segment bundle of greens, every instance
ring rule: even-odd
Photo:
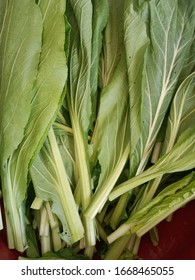
[[[0,5],[0,172],[2,194],[5,212],[8,247],[23,252],[30,258],[61,258],[77,259],[93,258],[98,255],[103,259],[121,259],[128,251],[129,258],[137,257],[141,237],[147,232],[153,230],[158,223],[195,198],[195,42],[195,2],[191,0],[105,0],[33,0],[1,0]],[[3,228],[0,211],[0,229]]]

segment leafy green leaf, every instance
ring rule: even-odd
[[[90,82],[91,86],[92,108],[92,121],[95,121],[96,115],[97,106],[98,94],[98,83],[99,73],[100,55],[102,47],[103,34],[102,34],[105,27],[107,23],[108,14],[109,12],[108,1],[106,0],[92,0],[93,8],[92,29],[93,29],[92,38],[92,43],[91,64],[91,73]]]
[[[5,199],[9,212],[12,212],[10,225],[12,229],[14,237],[12,237],[20,240],[14,242],[19,251],[23,251],[26,245],[25,234],[24,207],[24,203],[26,196],[28,168],[31,163],[33,158],[39,150],[44,140],[51,125],[55,118],[60,105],[62,97],[64,97],[63,91],[67,75],[66,59],[64,51],[65,35],[65,26],[64,19],[65,5],[64,1],[55,2],[54,0],[49,2],[44,0],[40,2],[40,8],[42,16],[43,25],[42,46],[37,77],[31,93],[31,99],[29,104],[30,108],[30,116],[25,114],[25,107],[21,117],[28,118],[28,122],[25,127],[24,136],[19,146],[10,157],[2,178],[9,194]],[[8,103],[14,101],[14,107],[20,99],[21,92],[15,95],[13,90],[11,94],[16,97],[7,99]],[[16,244],[24,238],[23,244],[24,246]],[[14,123],[15,138],[17,126]],[[8,111],[12,118],[14,113]],[[17,229],[21,223],[22,230]],[[34,20],[31,13],[31,20],[37,24]],[[27,25],[23,23],[21,30]],[[17,83],[23,87],[23,82]],[[26,54],[29,58],[30,51]],[[18,234],[22,231],[22,237]],[[35,29],[41,27],[36,25]],[[24,107],[20,106],[19,111]],[[24,65],[28,65],[31,61]],[[36,10],[39,8],[35,6]],[[19,120],[16,122],[20,124]]]
[[[167,187],[153,199],[152,199],[150,203],[135,214],[132,218],[133,224],[136,219],[136,225],[133,226],[131,230],[134,234],[135,231],[140,237],[156,225],[178,209],[182,207],[190,201],[195,199],[195,178],[193,172],[191,174]]]
[[[149,43],[149,39],[146,33],[146,26],[140,14],[136,13],[133,8],[131,1],[127,0],[126,3],[126,8],[124,14],[124,21],[125,35],[124,42],[125,40],[126,59],[128,71],[130,107],[130,143],[131,147],[130,154],[130,176],[134,176],[135,171],[133,170],[134,166],[133,162],[135,157],[134,150],[140,136],[141,131],[140,120],[141,101],[142,83],[142,74],[144,67],[145,54]]]
[[[195,96],[194,92],[195,86],[195,74],[194,72],[188,76],[182,83],[178,89],[175,95],[171,104],[168,120],[166,124],[166,131],[161,148],[160,157],[170,151],[181,133],[186,129],[194,126],[195,118]],[[163,175],[155,179],[149,182],[144,192],[139,201],[139,208],[146,204],[154,195],[162,179]]]
[[[132,150],[131,164],[133,164],[133,168],[138,175],[145,167],[156,139],[156,138],[177,86],[182,68],[188,56],[193,40],[194,30],[191,26],[194,25],[194,10],[188,10],[188,5],[184,6],[182,1],[178,1],[176,0],[167,2],[166,0],[156,1],[153,0],[148,2],[148,8],[149,10],[147,22],[147,32],[149,35],[150,43],[147,50],[147,55],[145,59],[145,64],[146,66],[143,72],[142,93],[141,120],[140,124],[141,130],[140,137],[136,146]]]
[[[33,2],[29,0],[24,3],[17,1],[1,1],[1,23],[2,23],[0,35],[0,109],[0,142],[1,164],[1,176],[6,218],[8,246],[12,248],[16,247],[19,251],[24,251],[26,244],[25,234],[23,236],[23,224],[25,222],[20,220],[20,211],[22,212],[23,206],[21,202],[17,201],[17,197],[20,193],[17,188],[13,189],[12,187],[10,169],[10,159],[8,162],[8,157],[12,154],[22,140],[24,134],[24,130],[30,115],[30,103],[32,95],[31,92],[38,70],[39,57],[41,49],[42,21],[40,10]],[[16,207],[20,203],[20,210]]]
[[[86,260],[90,259],[86,256],[81,254],[76,254],[72,248],[66,247],[68,248],[60,249],[59,251],[55,252],[48,252],[44,254],[43,255],[42,257],[38,258],[36,258],[36,260],[40,259],[41,260]]]
[[[195,72],[194,72],[188,76],[183,82],[178,89],[176,93],[172,102],[168,119],[165,137],[161,154],[165,154],[166,152],[170,151],[173,146],[173,145],[178,137],[186,128],[195,126],[194,125],[195,117],[195,96],[194,92],[195,88]]]
[[[28,248],[26,250],[26,252],[25,252],[28,257],[35,258],[40,257],[39,250],[38,242],[35,230],[34,230],[30,224],[29,223],[26,227],[26,232],[28,244]]]
[[[134,148],[139,138],[140,134],[140,116],[141,102],[142,80],[142,75],[144,64],[145,53],[149,43],[149,40],[146,33],[146,26],[140,14],[134,11],[135,7],[131,4],[132,0],[125,0],[124,21],[124,42],[125,48],[127,69],[129,86],[129,97],[130,117],[130,155],[130,161],[133,160],[134,156],[131,152]],[[123,196],[121,196],[113,212],[112,216],[110,220],[110,224],[114,229],[121,219],[131,195],[127,193]],[[130,167],[130,172],[129,176],[132,177],[134,172],[133,168],[134,164],[131,162]]]
[[[81,1],[69,0],[67,4],[67,10],[66,14],[71,26],[71,37],[69,53],[69,84],[67,96],[69,112],[74,126],[74,118],[78,120],[80,126],[84,133],[88,133],[90,123],[91,109],[90,79],[91,58],[92,44],[92,6],[91,1],[87,0]]]
[[[108,240],[110,243],[122,236],[127,234],[129,232],[134,233],[136,232],[138,236],[141,236],[151,229],[160,222],[178,209],[182,207],[187,203],[195,198],[195,176],[194,172],[192,172],[180,180],[172,184],[167,187],[162,191],[146,205],[134,214],[114,232],[108,236]]]
[[[93,149],[97,154],[98,160],[101,167],[101,172],[97,188],[89,206],[85,213],[87,217],[93,218],[103,206],[107,199],[110,192],[114,186],[120,175],[128,158],[129,154],[129,119],[128,94],[126,70],[126,66],[124,60],[121,60],[113,76],[113,78],[107,86],[103,90],[101,94],[99,111],[98,113],[96,131],[96,136]]]
[[[185,79],[188,75],[194,71],[195,71],[195,60],[194,56],[195,48],[195,31],[193,25],[194,27],[195,19],[195,2],[193,1],[189,1],[186,6],[186,2],[187,1],[183,0],[178,1],[180,8],[181,12],[182,10],[186,11],[186,14],[188,14],[188,21],[190,24],[192,32],[192,43],[186,55],[184,64],[180,74],[180,79],[181,81]]]
[[[126,66],[123,42],[123,23],[121,20],[120,16],[116,17],[115,16],[117,12],[122,14],[124,2],[120,3],[110,3],[110,10],[108,22],[105,32],[103,48],[104,48],[103,54],[105,58],[102,67],[102,86],[104,86],[100,94],[100,98],[97,118],[95,127],[91,142],[93,146],[94,153],[92,157],[95,165],[97,160],[101,167],[101,172],[97,188],[91,201],[84,215],[92,220],[99,210],[104,206],[109,194],[119,177],[126,162],[127,162],[129,150],[129,118],[128,95],[128,83],[126,71]],[[111,34],[113,34],[114,47],[111,51],[110,38]],[[121,33],[115,33],[117,29]]]
[[[77,206],[75,202],[69,181],[67,172],[63,162],[62,155],[66,156],[63,161],[70,161],[70,154],[61,154],[56,138],[54,134],[53,130],[51,130],[48,135],[48,139],[45,143],[37,157],[31,168],[31,175],[33,182],[36,194],[36,196],[40,198],[45,201],[52,201],[52,210],[57,216],[60,220],[63,226],[63,231],[60,235],[69,245],[79,240],[83,237],[84,231],[78,211]]]
[[[88,131],[91,126],[92,117],[91,96],[91,86],[90,82],[91,72],[92,38],[92,3],[88,0],[81,1],[69,0],[67,8],[67,18],[70,23],[71,29],[71,34],[69,57],[69,74],[67,98],[67,106],[70,116],[74,136],[75,154],[75,162],[77,178],[79,178],[78,184],[81,201],[81,206],[83,211],[86,209],[90,202],[92,194],[92,183],[91,179],[88,149]],[[90,245],[94,245],[96,241],[96,233],[94,221],[85,221],[84,222],[86,237],[86,244]]]
[[[0,4],[0,37],[1,39],[3,29],[4,27],[5,13],[6,8],[7,10],[8,2],[4,1],[1,1]]]
[[[112,200],[124,193],[153,179],[164,174],[169,173],[178,172],[193,169],[195,166],[195,159],[194,161],[195,153],[195,144],[194,146],[195,133],[194,126],[185,130],[180,136],[171,151],[167,153],[158,160],[155,164],[138,175],[128,180],[115,188],[111,193],[109,197],[111,201]]]
[[[121,58],[121,55],[124,54],[123,49],[124,34],[123,21],[124,0],[120,1],[121,2],[117,1],[108,0],[109,4],[109,15],[108,19],[104,33],[103,42],[102,58],[100,72],[100,88],[102,89],[107,85],[108,85],[110,81],[112,78],[113,73],[115,73],[116,68]]]
[[[0,52],[0,121],[0,142],[1,164],[2,165],[18,146],[22,139],[24,134],[24,130],[29,118],[31,107],[30,109],[31,92],[38,70],[39,57],[41,49],[41,40],[42,26],[41,15],[39,9],[34,2],[29,0],[22,3],[19,1],[7,1],[1,0],[1,7]]]

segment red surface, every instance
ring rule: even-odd
[[[161,222],[158,227],[160,240],[158,246],[153,246],[148,235],[145,235],[142,239],[140,248],[139,255],[142,259],[151,260],[195,260],[195,241],[194,237],[195,229],[195,201],[191,201],[186,207],[178,210],[173,216],[173,220],[169,223],[165,221]],[[8,250],[7,248],[6,235],[4,230],[0,232],[0,260],[14,260],[18,258],[18,253],[14,250]]]
[[[162,221],[158,226],[159,238],[160,238],[158,246],[153,246],[148,235],[145,235],[142,240],[139,252],[139,256],[144,259],[150,260],[195,260],[195,238],[194,240],[195,232],[195,201],[192,201],[183,208],[174,213],[173,217],[171,222]]]
[[[19,253],[14,250],[8,250],[7,246],[6,237],[5,231],[0,231],[0,260],[14,260],[18,259]]]
[[[17,251],[13,250],[9,250],[7,247],[7,240],[6,233],[5,229],[4,229],[0,231],[0,260],[14,260],[18,259],[19,253]],[[0,201],[1,211],[3,214],[3,210],[2,207],[3,209],[2,201]],[[3,215],[3,221],[5,225],[5,219]]]

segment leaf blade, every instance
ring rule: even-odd
[[[37,74],[38,68],[39,57],[41,49],[41,37],[42,27],[41,16],[38,7],[31,1],[26,1],[24,5],[22,5],[17,1],[10,1],[5,6],[3,22],[1,31],[0,44],[0,55],[1,59],[0,66],[0,93],[0,108],[1,106],[0,117],[1,121],[0,128],[0,143],[1,159],[5,161],[17,147],[23,138],[25,126],[26,126],[30,113],[30,107],[31,91]]]

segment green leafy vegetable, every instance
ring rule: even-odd
[[[32,96],[31,92],[38,70],[39,57],[41,49],[42,20],[40,11],[33,1],[26,1],[22,4],[18,1],[1,1],[1,18],[0,47],[0,78],[0,86],[1,90],[0,99],[0,117],[1,121],[0,128],[0,141],[1,169],[5,163],[5,162],[17,147],[23,138],[24,130],[29,118],[31,109],[30,104]]]
[[[144,207],[138,211],[131,217],[113,233],[108,237],[109,242],[113,242],[117,238],[122,235],[127,234],[128,231],[135,232],[140,236],[141,236],[161,221],[167,217],[172,213],[181,207],[194,198],[195,192],[195,182],[194,173],[191,173],[182,179],[172,184],[166,188],[154,198]]]
[[[42,255],[44,256],[35,259],[46,260],[85,260],[89,259],[89,258],[81,254],[76,254],[72,248],[64,248],[66,249],[62,249],[56,252],[48,252]],[[20,259],[26,259],[21,257]],[[32,258],[27,258],[30,259],[34,259]]]
[[[71,26],[71,33],[69,63],[69,76],[67,98],[67,104],[72,126],[74,136],[76,172],[79,177],[79,184],[82,209],[85,210],[89,204],[91,199],[92,193],[91,174],[90,176],[89,156],[87,146],[88,145],[87,140],[88,131],[91,124],[91,87],[90,83],[92,46],[92,5],[91,1],[87,0],[80,2],[71,0],[68,1],[67,16]],[[95,224],[89,221],[85,221],[86,241],[90,245],[95,245]]]
[[[168,119],[167,123],[165,136],[160,148],[161,150],[159,157],[165,154],[171,150],[181,132],[185,130],[188,126],[193,128],[195,117],[195,97],[194,93],[195,85],[194,80],[195,74],[194,72],[188,76],[182,83],[179,87],[176,93],[172,102]],[[146,204],[154,195],[161,181],[163,176],[161,175],[154,180],[150,181],[147,186],[141,198],[138,203],[140,208],[141,207]]]
[[[145,214],[142,216],[144,220],[140,219],[138,224],[132,228],[132,232],[136,232],[138,236],[141,236],[151,229],[153,227],[173,213],[178,209],[184,206],[189,202],[194,199],[195,191],[195,181],[193,178],[183,189],[179,190],[179,188],[182,184],[182,180],[177,182],[170,186],[163,192],[157,196],[155,202],[159,199],[161,195],[164,199],[160,203],[150,210],[150,216],[149,214]],[[169,190],[173,191],[173,190],[176,185],[178,187],[174,194],[169,193]],[[150,219],[149,216],[153,218]],[[147,221],[147,226],[146,223],[146,219]],[[165,199],[165,195],[166,193],[166,197]],[[150,204],[147,205],[150,206]]]
[[[141,98],[140,118],[139,127],[135,131],[140,131],[139,136],[136,134],[137,143],[132,142],[130,160],[132,172],[138,174],[142,172],[147,163],[156,139],[158,133],[179,81],[181,70],[193,41],[194,35],[194,29],[190,27],[194,20],[194,16],[192,16],[195,10],[188,10],[189,6],[184,4],[184,1],[170,1],[163,0],[159,1],[148,1],[148,16],[146,25],[150,40],[150,43],[147,49],[143,74]],[[138,113],[139,118],[139,110]]]
[[[133,5],[129,1],[125,1],[124,20],[124,39],[126,55],[127,70],[129,83],[129,95],[130,117],[130,154],[131,152],[131,148],[133,149],[137,142],[140,134],[140,120],[139,116],[141,108],[141,101],[142,79],[142,75],[144,64],[145,53],[149,43],[148,37],[146,33],[146,27],[140,14],[134,11]],[[110,223],[113,229],[115,229],[120,221],[123,214],[130,198],[131,194],[127,193],[121,197],[116,206],[112,215]],[[130,164],[130,177],[134,176],[133,165],[134,164]],[[132,160],[132,155],[129,159]]]
[[[163,145],[161,154],[164,154],[172,149],[173,145],[178,137],[186,128],[191,127],[193,128],[194,124],[195,116],[195,93],[194,95],[195,87],[195,72],[194,72],[188,76],[183,82],[178,89],[175,95],[172,103],[168,120],[167,125],[165,137]]]
[[[139,140],[141,132],[141,119],[140,115],[141,113],[142,99],[141,95],[143,86],[142,83],[142,74],[145,69],[145,61],[146,51],[148,47],[149,43],[149,39],[147,35],[146,29],[146,25],[143,20],[140,14],[134,11],[134,8],[130,1],[126,1],[126,8],[124,14],[125,18],[124,22],[125,34],[125,42],[126,58],[128,70],[129,88],[129,94],[130,102],[129,100],[130,108],[130,132],[131,130],[130,139],[130,145],[131,149],[130,154],[130,176],[134,176],[135,171],[133,169],[135,165],[134,162],[134,157],[137,155],[134,151],[137,144]]]
[[[124,0],[120,1],[108,0],[50,0],[2,1],[0,3],[0,174],[2,195],[5,212],[8,247],[25,253],[28,259],[90,259],[97,255],[104,259],[139,259],[138,252],[141,238],[148,230],[154,245],[158,244],[157,224],[193,199],[195,191],[194,179],[195,151],[195,0]],[[0,211],[0,230],[3,226],[2,216]]]
[[[43,147],[37,158],[32,166],[31,171],[31,175],[33,182],[36,194],[36,196],[40,198],[45,201],[52,201],[52,209],[54,213],[58,216],[63,226],[63,231],[60,235],[68,244],[72,244],[81,239],[84,235],[84,231],[78,211],[76,206],[71,188],[66,170],[64,165],[53,129],[51,129],[48,135],[48,138]],[[66,160],[67,161],[71,160],[68,157]]]
[[[2,1],[1,7],[3,7],[3,17],[1,16],[2,21],[0,42],[0,78],[0,88],[1,92],[0,97],[0,120],[0,142],[1,164],[1,175],[7,225],[8,229],[8,242],[11,249],[15,247],[20,251],[24,251],[26,244],[25,236],[22,228],[24,222],[20,220],[21,204],[25,194],[23,187],[20,189],[12,186],[11,177],[14,179],[10,169],[11,159],[10,157],[23,139],[24,131],[30,115],[30,104],[32,96],[32,89],[38,70],[39,57],[41,49],[41,43],[42,23],[40,10],[31,0],[24,3],[17,1]],[[18,197],[23,197],[22,200]]]
[[[104,205],[110,192],[114,186],[129,156],[129,141],[128,128],[129,120],[128,99],[128,93],[126,85],[126,74],[124,61],[121,60],[116,71],[115,75],[113,75],[113,79],[104,89],[101,94],[102,94],[100,101],[99,113],[97,118],[96,137],[94,141],[94,149],[97,153],[98,160],[102,170],[100,176],[98,185],[95,193],[85,213],[86,217],[93,218]],[[111,144],[109,139],[113,139]],[[112,113],[116,111],[116,115]]]
[[[3,169],[2,173],[3,183],[3,190],[5,194],[6,207],[8,212],[12,213],[8,219],[12,232],[13,245],[9,246],[14,247],[20,251],[24,251],[26,246],[25,233],[25,219],[23,211],[23,205],[26,196],[28,168],[31,161],[40,148],[59,107],[66,78],[67,69],[64,51],[64,45],[65,39],[63,35],[65,31],[64,21],[64,17],[65,4],[63,0],[58,3],[51,1],[48,5],[47,1],[41,1],[40,6],[36,6],[31,0],[31,4],[27,3],[21,8],[10,4],[10,16],[7,17],[10,22],[14,14],[11,12],[13,8],[18,17],[18,10],[25,14],[32,22],[30,30],[27,22],[21,22],[21,27],[17,29],[26,30],[24,34],[22,32],[19,42],[19,51],[21,42],[28,42],[28,48],[24,44],[24,51],[20,53],[20,61],[17,61],[18,53],[12,54],[13,44],[10,44],[10,56],[14,61],[13,66],[17,62],[16,67],[13,69],[20,77],[9,76],[7,83],[7,88],[4,94],[1,94],[3,103],[2,108],[10,108],[2,115],[3,125],[7,124],[1,131],[4,131],[2,135],[10,139],[16,139],[20,134],[20,144],[15,151],[13,148],[16,148],[15,140],[11,155],[4,148],[4,139],[1,140],[4,158],[10,155],[9,159],[7,159],[7,163],[3,162]],[[26,99],[20,96],[23,91],[23,85],[26,85],[22,80],[24,75],[29,83],[29,76],[33,77],[28,69],[23,68],[19,69],[24,62],[24,54],[26,54],[26,60],[25,67],[29,67],[39,63],[30,54],[33,47],[31,40],[27,40],[26,34],[32,34],[36,29],[38,34],[34,41],[35,47],[38,43],[40,52],[40,43],[42,28],[42,19],[43,21],[43,28],[41,52],[39,66],[36,65],[37,76],[32,89],[32,83],[26,94],[27,102],[21,106],[18,102],[20,99],[22,102]],[[15,124],[21,125],[26,118],[24,131],[24,127],[21,135],[20,129]],[[32,16],[31,7],[35,12],[35,16],[40,18],[38,23]],[[21,88],[16,92],[13,84],[17,83]],[[20,16],[23,20],[25,20],[25,16]],[[10,90],[10,97],[6,96]],[[27,8],[30,14],[25,13]],[[10,23],[13,29],[16,26]],[[1,42],[6,43],[6,38]],[[15,119],[19,116],[22,120]],[[13,83],[11,87],[11,77]],[[8,128],[8,124],[13,126]],[[13,133],[12,137],[8,134]],[[13,124],[13,115],[15,121]],[[52,37],[54,32],[55,38]],[[55,8],[55,13],[52,12]],[[55,95],[52,94],[55,90]],[[17,34],[15,30],[12,31]],[[23,74],[21,79],[21,73]]]
[[[94,162],[98,161],[101,167],[101,172],[95,193],[84,215],[92,220],[95,216],[104,205],[110,192],[114,186],[128,158],[129,152],[129,132],[128,128],[129,122],[128,93],[128,87],[126,71],[126,65],[123,50],[123,28],[120,14],[117,18],[115,13],[120,13],[122,16],[123,8],[123,3],[113,3],[110,7],[110,13],[107,26],[105,32],[104,44],[103,45],[104,50],[103,54],[104,58],[101,73],[101,85],[103,88],[100,94],[100,100],[96,124],[92,138],[92,142],[94,151]],[[110,44],[110,35],[113,34],[112,40],[115,40],[115,49],[112,50]]]
[[[112,191],[109,197],[112,200],[124,193],[151,180],[161,175],[168,173],[179,172],[192,169],[195,167],[195,162],[194,158],[195,154],[195,144],[194,146],[195,132],[194,127],[189,128],[182,133],[178,139],[172,150],[166,154],[159,159],[155,164],[140,174],[132,178],[118,186]]]
[[[91,74],[90,81],[91,87],[92,109],[92,115],[91,122],[95,122],[96,118],[97,111],[98,95],[99,70],[99,67],[101,51],[102,45],[103,35],[102,33],[107,23],[107,20],[109,11],[108,2],[107,0],[92,0],[93,8],[92,27],[93,31],[92,36],[92,40],[91,61]]]

